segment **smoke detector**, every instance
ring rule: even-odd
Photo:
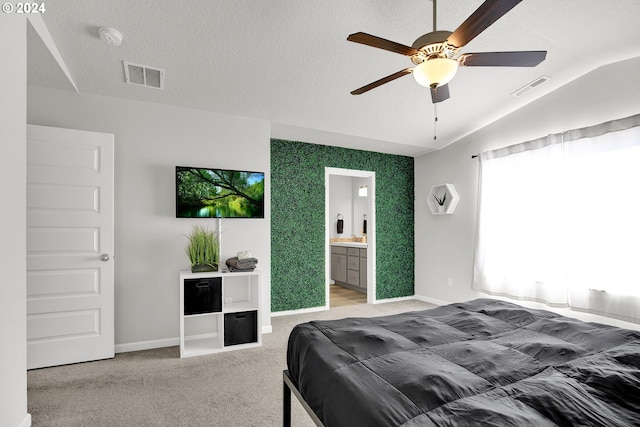
[[[98,30],[101,39],[111,46],[119,46],[121,43],[123,38],[121,33],[117,30],[113,28],[109,27],[102,27]]]

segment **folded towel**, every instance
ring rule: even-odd
[[[242,251],[237,253],[237,259],[240,260],[251,258],[252,258],[252,255],[250,251]]]
[[[226,264],[231,271],[251,271],[255,268],[258,261],[256,258],[252,257],[240,260],[236,257],[233,257],[226,260]]]
[[[250,268],[242,269],[232,267],[228,267],[228,270],[231,272],[250,272],[254,271],[254,268]]]
[[[245,269],[246,268],[255,268],[256,265],[258,261],[256,258],[251,257],[251,258],[242,259],[237,261],[237,268]]]

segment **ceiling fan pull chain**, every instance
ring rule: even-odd
[[[437,115],[437,103],[432,105],[434,106],[434,140],[437,140],[437,128],[436,130],[438,118]]]

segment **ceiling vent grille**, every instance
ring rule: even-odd
[[[550,80],[550,77],[546,76],[542,76],[522,87],[516,91],[512,93],[512,95],[518,97],[531,90],[544,83],[549,80]]]
[[[164,70],[127,62],[123,61],[126,83],[164,90]]]

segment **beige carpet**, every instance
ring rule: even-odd
[[[273,333],[263,335],[263,347],[183,359],[179,359],[179,351],[177,347],[118,354],[114,359],[28,371],[28,409],[33,418],[33,427],[115,426],[282,426],[282,372],[286,367],[286,348],[288,335],[295,324],[317,319],[331,319],[360,316],[377,316],[430,308],[434,305],[413,300],[372,305],[363,304],[333,308],[327,311],[299,315],[276,317],[272,319]],[[303,427],[315,425],[292,395],[292,426]]]

